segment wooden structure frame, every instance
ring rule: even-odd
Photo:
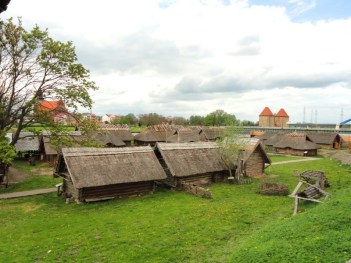
[[[289,196],[295,199],[294,204],[294,210],[293,215],[297,215],[299,200],[304,200],[318,203],[322,203],[328,199],[329,195],[323,188],[329,185],[323,171],[306,171],[298,175],[298,171],[294,171],[296,175],[300,177],[299,181],[297,185],[293,191]],[[299,190],[304,184],[308,186],[302,192],[298,192]],[[321,197],[321,195],[325,197],[322,201],[315,198]],[[311,180],[315,180],[315,184],[311,184],[310,182],[307,182]]]

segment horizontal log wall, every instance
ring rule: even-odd
[[[79,197],[79,190],[74,187],[72,182],[64,179],[63,181],[63,185],[62,187],[63,193],[65,197],[71,197],[71,195],[74,199],[78,199]]]
[[[129,183],[123,184],[119,184],[103,186],[84,188],[81,189],[82,193],[81,194],[81,200],[78,200],[83,202],[87,199],[102,199],[111,197],[114,198],[120,198],[138,196],[152,193],[154,189],[154,181],[148,181],[146,182]]]

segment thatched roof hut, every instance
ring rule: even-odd
[[[22,152],[38,152],[39,150],[39,140],[38,136],[31,132],[21,132],[19,136],[19,138],[15,145],[15,148],[17,153]]]
[[[251,139],[245,139],[243,142],[243,158],[244,168],[246,176],[253,177],[261,177],[264,173],[264,169],[270,165],[271,165],[271,161],[265,150],[263,146],[258,139],[254,138],[249,138]]]
[[[201,130],[194,129],[188,128],[181,128],[183,129],[179,129],[173,134],[175,135],[170,136],[168,140],[166,141],[171,142],[196,142],[200,141],[200,134]]]
[[[134,136],[134,143],[137,145],[149,145],[153,146],[158,142],[168,142],[172,135],[173,136],[175,132],[175,130],[163,130],[159,131],[153,130],[146,130]]]
[[[108,131],[94,132],[93,134],[89,135],[103,145],[109,147],[121,147],[126,146],[126,143],[122,140],[122,136],[120,136],[119,131],[111,130],[112,131]]]
[[[323,148],[330,148],[339,149],[344,146],[343,145],[347,146],[347,144],[346,143],[338,133],[314,133],[310,132],[312,133],[308,133],[308,136],[313,142],[317,144]]]
[[[287,154],[303,156],[316,156],[317,154],[317,150],[321,147],[313,142],[312,141],[306,134],[302,133],[291,133],[283,136],[280,140],[273,144],[274,149],[275,148],[276,152]]]
[[[165,179],[166,176],[151,147],[147,146],[145,147],[104,148],[62,148],[62,154],[59,158],[55,174],[64,178],[63,192],[67,197],[71,196],[81,202],[86,202],[98,200],[141,195],[153,192],[155,181]]]
[[[202,142],[203,141],[214,141],[220,138],[222,138],[225,132],[225,128],[223,127],[202,127],[200,134]]]
[[[212,142],[195,142],[193,143],[156,143],[156,151],[161,163],[168,173],[168,180],[169,184],[176,186],[183,182],[209,183],[216,179],[214,177],[226,174],[226,168],[221,160],[217,144]]]

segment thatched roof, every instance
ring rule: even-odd
[[[341,138],[339,134],[337,133],[308,133],[308,136],[314,143],[319,144],[331,145],[335,142],[337,142],[341,141]]]
[[[198,142],[196,143],[157,143],[157,148],[160,152],[164,160],[172,175],[176,177],[192,176],[193,175],[222,171],[226,170],[226,169],[220,158],[217,144],[212,142]]]
[[[199,130],[191,129],[178,129],[175,133],[174,135],[170,136],[171,137],[167,140],[170,142],[195,142],[200,141],[200,134],[199,136],[200,131]]]
[[[134,136],[134,140],[148,143],[149,142],[164,142],[168,141],[171,136],[174,135],[175,131],[171,130],[164,130],[160,131],[150,130],[146,130]]]
[[[31,132],[21,132],[19,136],[19,138],[16,144],[15,143],[16,152],[35,151],[39,151],[39,140],[38,136]]]
[[[118,133],[118,131],[113,130],[109,131],[97,132],[90,135],[91,137],[92,138],[93,138],[103,145],[109,145],[118,146],[116,147],[124,146],[126,145],[121,138],[121,137]]]
[[[56,147],[52,144],[51,139],[52,133],[49,131],[42,131],[42,142],[44,149],[46,155],[57,155],[58,153]],[[84,138],[81,131],[68,131],[61,135],[64,136],[68,136],[72,138],[72,141],[76,142],[75,145],[75,146],[79,146],[79,142],[83,140],[84,140]]]
[[[151,147],[149,146],[142,147],[108,148],[62,148],[62,155],[75,188],[93,187],[107,185],[147,181],[160,180],[166,178],[165,172],[158,161]]]
[[[264,144],[267,146],[273,146],[281,140],[285,138],[286,134],[284,133],[274,133],[276,134],[268,135],[267,133],[267,137],[268,137],[265,141],[264,139]],[[261,137],[259,136],[258,136],[261,141],[263,141],[262,137],[263,138],[264,138],[263,136],[266,136],[264,135]]]
[[[201,131],[201,135],[204,139],[208,141],[212,141],[217,139],[223,137],[224,131],[225,133],[225,128],[221,127],[203,127]]]
[[[302,133],[293,133],[291,134],[286,134],[277,142],[273,144],[273,147],[278,148],[289,148],[297,150],[313,150],[321,148],[320,146],[311,141],[311,139],[306,135]]]
[[[257,138],[250,138],[243,141],[243,153],[244,161],[245,163],[256,150],[259,151],[266,164],[271,164],[271,161],[269,157],[265,151],[264,148],[260,142]]]
[[[103,130],[130,130],[129,126],[126,124],[113,124],[99,123],[98,126]]]

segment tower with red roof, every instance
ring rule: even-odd
[[[259,116],[259,126],[262,127],[283,127],[281,128],[287,127],[287,124],[289,120],[289,116],[283,108],[282,108],[275,114],[273,114],[269,107],[265,107]]]

